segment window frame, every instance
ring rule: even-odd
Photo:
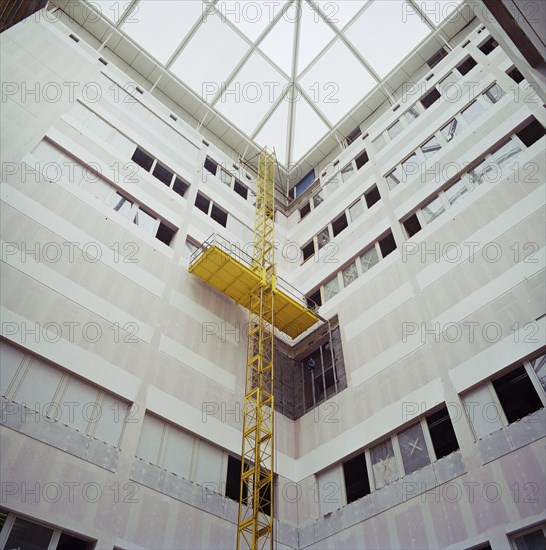
[[[514,550],[520,550],[517,545],[515,541],[516,538],[530,534],[537,531],[541,531],[546,540],[546,523],[542,523],[519,531],[513,532],[508,535],[511,549]]]
[[[503,369],[499,373],[495,373],[493,378],[486,380],[461,393],[461,399],[470,392],[482,388],[488,391],[491,401],[499,412],[499,419],[502,426],[499,429],[505,428],[514,423],[523,420],[519,419],[513,422],[508,422],[504,409],[499,399],[493,384],[494,381],[511,372],[518,368],[519,366],[523,366],[542,404],[542,409],[546,409],[546,393],[541,384],[529,360],[534,359],[539,357],[543,354],[534,354],[528,359],[517,362],[507,369]],[[472,433],[476,442],[480,439],[477,435],[472,421],[466,411],[466,417]],[[480,438],[487,437],[499,430],[497,429]],[[528,414],[533,414],[534,411]]]
[[[52,525],[36,519],[27,517],[9,510],[5,508],[6,518],[0,534],[0,548],[4,548],[8,540],[17,519],[20,519],[34,524],[38,526],[43,527],[52,531],[51,538],[48,543],[47,550],[55,550],[58,546],[62,535],[67,535],[87,543],[87,549],[90,550],[96,541],[88,538],[78,533],[76,534],[66,531],[63,528]]]

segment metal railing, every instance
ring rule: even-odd
[[[190,259],[190,265],[197,261],[210,247],[215,246],[221,250],[228,256],[237,260],[250,269],[254,269],[256,265],[253,258],[253,251],[254,243],[245,243],[245,248],[249,246],[251,254],[244,250],[235,243],[230,242],[228,239],[218,234],[214,233],[206,239],[204,243],[191,254]],[[319,310],[316,303],[309,304],[310,300],[302,293],[285,280],[277,275],[277,288],[300,304],[306,307],[315,313]]]

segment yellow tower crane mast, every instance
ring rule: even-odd
[[[263,149],[259,156],[258,165],[253,256],[250,256],[218,235],[212,235],[191,257],[188,271],[249,310],[248,340],[242,440],[237,543],[237,549],[263,550],[268,546],[273,549],[274,493],[274,334],[275,328],[292,338],[296,338],[320,320],[315,311],[309,310],[305,299],[285,282],[277,278],[274,242],[275,195],[274,176],[276,159],[273,152]]]
[[[260,282],[250,293],[246,378],[243,421],[241,477],[238,522],[237,549],[263,549],[268,545],[273,549],[273,520],[274,428],[274,308],[276,277],[274,238],[274,178],[275,154],[263,149],[259,157],[257,182],[253,262],[262,275]]]

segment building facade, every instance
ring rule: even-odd
[[[295,341],[279,333],[276,352],[275,544],[277,548],[511,548],[517,550],[543,547],[545,539],[545,415],[546,393],[544,239],[545,120],[536,82],[528,82],[477,16],[471,16],[428,63],[415,64],[390,100],[380,105],[339,148],[323,156],[311,180],[279,190],[276,230],[278,274],[307,298],[324,320]],[[241,430],[246,358],[246,311],[187,272],[193,255],[214,233],[244,251],[252,241],[255,173],[217,135],[198,126],[178,105],[77,22],[59,2],[2,33],[2,374],[0,547],[75,548],[234,548],[239,494]]]

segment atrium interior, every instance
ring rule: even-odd
[[[271,520],[265,548],[533,550],[546,547],[546,295],[545,291],[546,3],[522,0],[38,0],[14,0],[2,8],[1,51],[2,106],[1,287],[0,550],[19,548],[58,550],[233,549],[238,543],[238,526],[254,492],[261,498],[260,515]],[[243,479],[251,465],[244,448],[248,395],[270,391],[271,465],[259,490]],[[271,364],[270,379],[247,375],[256,356]],[[271,310],[252,300],[256,287],[271,288]],[[269,327],[270,345],[255,344],[258,319]],[[264,180],[271,178],[272,203],[264,202]],[[263,174],[264,155],[274,160],[274,170]]]

